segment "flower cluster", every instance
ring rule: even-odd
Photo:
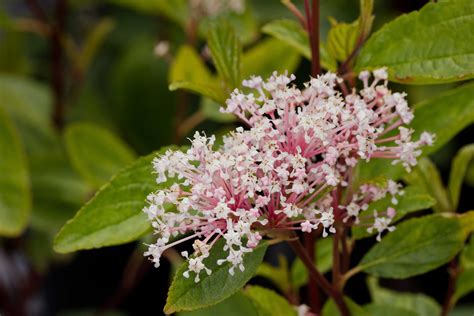
[[[394,204],[400,192],[397,183],[391,182],[384,188],[364,184],[356,194],[346,193],[347,203],[341,203],[340,193],[350,182],[352,170],[358,161],[374,158],[387,158],[401,164],[408,170],[416,164],[416,159],[421,153],[420,146],[432,144],[433,136],[424,132],[416,142],[411,139],[413,131],[403,126],[411,121],[413,117],[403,94],[391,92],[387,87],[387,73],[382,69],[373,72],[374,78],[369,85],[370,73],[364,72],[359,76],[364,85],[362,91],[343,96],[336,88],[341,79],[329,73],[311,79],[302,90],[291,84],[295,76],[273,74],[266,82],[259,77],[253,77],[242,84],[252,92],[233,91],[222,111],[236,114],[249,128],[239,127],[225,137],[221,148],[214,149],[215,138],[196,133],[187,152],[170,150],[153,161],[158,183],[173,179],[175,183],[169,188],[150,194],[145,209],[158,237],[157,242],[149,246],[147,254],[158,267],[162,252],[182,241],[194,239],[194,254],[189,260],[189,269],[184,275],[189,278],[189,272],[195,273],[195,281],[199,282],[201,271],[212,272],[204,263],[212,246],[220,239],[225,239],[224,251],[228,256],[219,260],[218,264],[229,263],[229,273],[233,274],[235,269],[244,270],[243,257],[257,246],[266,232],[299,230],[308,233],[321,227],[324,236],[335,231],[335,222],[358,224],[361,210],[367,209],[369,203],[390,194]],[[383,213],[375,215],[369,230],[375,230],[379,235],[386,230],[394,230],[389,224],[396,212],[390,207]],[[171,237],[188,233],[178,241],[170,242]],[[176,211],[165,211],[166,205],[175,205]],[[187,251],[182,255],[189,258]]]

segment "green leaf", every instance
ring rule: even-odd
[[[432,298],[423,294],[417,293],[404,293],[380,287],[376,278],[370,277],[368,279],[368,285],[372,300],[373,303],[401,309],[411,312],[418,316],[424,316],[439,315],[441,311],[441,308],[437,302]]]
[[[448,262],[462,249],[466,235],[463,222],[460,216],[451,216],[438,214],[426,216],[409,220],[398,225],[395,231],[388,234],[364,256],[356,269],[364,271],[375,276],[401,279],[424,273],[434,269]]]
[[[257,316],[259,315],[254,305],[248,297],[241,291],[236,293],[227,299],[215,305],[209,307],[196,310],[195,311],[181,312],[176,315],[180,316],[207,316],[212,315],[221,316]]]
[[[371,304],[364,305],[364,309],[372,316],[401,316],[399,315],[408,316],[419,316],[416,312],[386,304],[370,303]]]
[[[453,296],[453,300],[456,302],[457,301],[469,293],[474,291],[474,268],[470,268],[472,269],[467,269],[461,272],[458,276],[456,282],[455,291]]]
[[[432,153],[439,149],[444,145],[463,129],[474,122],[474,83],[468,83],[435,97],[416,104],[414,108],[414,112],[415,118],[409,126],[415,130],[414,137],[418,137],[424,130],[436,134],[436,139],[434,145],[426,148],[424,154]]]
[[[367,41],[360,53],[356,63],[356,72],[366,69],[372,69],[387,66],[390,80],[403,83],[418,84],[428,84],[450,82],[468,79],[474,77],[474,34],[472,30],[474,26],[474,3],[470,2],[454,2],[429,3],[420,10],[401,16],[386,24]]]
[[[252,300],[258,312],[258,316],[286,316],[297,315],[296,310],[292,307],[287,300],[275,292],[269,289],[264,288],[259,286],[248,286],[244,291],[247,296]]]
[[[270,77],[274,71],[281,73],[287,71],[292,74],[296,69],[300,61],[300,55],[294,48],[277,39],[270,38],[261,42],[244,53],[242,60],[242,78],[248,78],[252,75],[258,75],[264,78]]]
[[[421,210],[427,209],[433,206],[436,202],[431,196],[425,193],[415,186],[409,186],[403,189],[405,193],[401,196],[397,196],[398,204],[394,206],[391,202],[391,195],[383,199],[370,204],[368,209],[361,212],[360,217],[368,216],[372,215],[374,210],[381,212],[383,212],[389,207],[393,207],[396,211],[396,215],[393,220],[394,223],[399,220],[409,213]],[[366,228],[356,226],[352,228],[352,237],[355,239],[359,239],[371,236],[376,232],[368,233]]]
[[[414,113],[415,117],[410,126],[414,130],[413,139],[417,139],[423,131],[427,131],[436,134],[435,142],[433,146],[424,147],[423,155],[429,154],[438,150],[462,130],[474,122],[474,83],[470,83],[419,103],[414,106]],[[360,177],[361,181],[368,180],[380,176],[385,176],[392,179],[399,179],[406,171],[399,165],[393,166],[390,159],[373,159],[368,163],[360,163]]]
[[[423,157],[425,158],[420,159],[416,168],[412,173],[407,175],[405,178],[409,183],[423,190],[431,196],[435,198],[437,204],[432,207],[436,212],[453,212],[454,210],[451,205],[446,191],[444,186],[442,182],[441,176],[438,170],[434,164],[429,158]]]
[[[184,26],[188,18],[188,0],[108,0],[109,2],[124,6],[147,14],[154,14],[163,15],[179,25]]]
[[[474,309],[474,305],[472,304],[464,304],[460,306],[456,306],[449,314],[449,316],[472,316],[472,312]]]
[[[19,135],[7,112],[0,107],[0,235],[7,236],[18,236],[25,228],[28,222],[31,204],[31,199],[28,175],[28,170],[26,158],[22,143]],[[4,99],[0,98],[3,102]]]
[[[360,15],[358,19],[351,23],[347,23],[337,22],[334,18],[330,17],[329,20],[332,26],[328,33],[327,40],[327,49],[331,56],[334,56],[339,62],[347,62],[350,56],[350,65],[353,65],[353,58],[356,51],[365,40],[369,34],[372,27],[374,17],[372,16],[373,8],[373,0],[360,0]]]
[[[311,52],[307,32],[302,27],[302,26],[295,21],[287,19],[281,19],[270,22],[262,28],[262,32],[268,34],[280,40],[293,47],[301,54],[308,59],[311,60]],[[337,67],[337,62],[329,53],[325,46],[321,42],[320,47],[321,66],[326,69],[332,71],[336,71]]]
[[[331,270],[332,266],[332,245],[333,241],[332,237],[328,237],[324,238],[318,239],[315,245],[315,252],[316,256],[315,261],[316,266],[321,273],[325,273]],[[295,288],[298,288],[308,283],[308,274],[307,270],[302,262],[299,258],[296,258],[291,268],[291,275],[292,283]]]
[[[152,172],[152,160],[159,154],[163,154],[168,148],[163,148],[158,152],[140,158],[112,178],[110,182],[103,186],[90,201],[79,210],[75,217],[68,221],[57,235],[54,244],[55,251],[65,253],[79,250],[97,248],[126,243],[138,239],[150,230],[150,225],[142,209],[145,205],[146,196],[151,192],[170,186],[174,179],[157,185]]]
[[[360,16],[358,20],[359,20],[359,33],[363,39],[367,38],[371,31],[374,18],[373,14],[374,0],[360,0]]]
[[[109,18],[103,18],[95,25],[91,31],[87,36],[84,41],[84,45],[81,52],[79,56],[78,65],[82,71],[86,71],[89,67],[95,56],[96,56],[97,52],[109,33],[113,30],[114,26],[114,21]]]
[[[466,183],[471,186],[474,186],[474,162],[470,162],[472,163],[468,166],[466,173],[465,178]]]
[[[52,103],[49,87],[26,78],[8,75],[0,75],[0,93],[1,107],[5,108],[17,126],[27,153],[33,199],[31,215],[31,226],[41,231],[49,234],[57,231],[66,220],[72,216],[77,209],[84,201],[90,190],[71,168],[59,136],[55,132],[50,121],[52,114]]]
[[[463,250],[460,257],[460,263],[462,268],[465,269],[474,269],[474,236],[471,236],[470,240],[466,245]]]
[[[172,63],[170,68],[169,79],[170,83],[178,81],[186,81],[194,83],[209,83],[215,80],[214,79],[199,55],[194,49],[194,48],[188,45],[182,45],[179,49]]]
[[[31,216],[31,226],[39,231],[48,233],[54,236],[69,218],[71,218],[91,194],[91,190],[73,170],[61,145],[58,140],[56,147],[50,147],[44,148],[53,152],[49,155],[44,154],[33,156],[30,162],[31,177],[33,192],[33,208]]]
[[[126,141],[141,155],[147,154],[156,149],[170,144],[174,134],[176,106],[170,106],[176,104],[176,94],[169,91],[167,86],[169,69],[168,63],[163,58],[157,58],[151,53],[156,42],[156,38],[150,36],[145,38],[139,37],[140,32],[138,27],[130,36],[124,52],[111,67],[112,71],[108,77],[109,81],[106,93],[108,97],[106,101],[106,112],[113,120],[114,125]],[[120,31],[126,31],[132,26],[128,26]]]
[[[65,132],[65,141],[70,159],[76,171],[92,186],[96,188],[101,186],[109,180],[111,176],[118,172],[121,168],[132,162],[135,158],[134,152],[114,134],[100,126],[89,123],[77,123],[67,126]]]
[[[220,76],[225,82],[229,90],[240,86],[241,82],[241,61],[242,49],[241,44],[235,33],[234,29],[227,23],[217,24],[210,30],[207,42],[216,68]]]
[[[23,136],[23,127],[30,125],[44,125],[49,126],[52,109],[52,104],[50,91],[47,86],[36,82],[24,77],[14,75],[0,74],[0,94],[1,106],[9,113]],[[30,131],[32,128],[28,128]]]
[[[289,274],[288,265],[288,260],[282,255],[278,255],[278,266],[274,266],[268,263],[264,262],[260,265],[256,273],[256,276],[260,276],[272,281],[275,286],[282,292],[285,293],[291,290],[290,278]]]
[[[338,22],[334,19],[331,18],[330,21],[332,26],[328,34],[327,44],[327,48],[330,54],[335,57],[337,61],[343,62],[349,57],[355,48],[357,40],[359,36],[359,21],[357,20],[351,23],[344,23]]]
[[[233,27],[241,43],[245,45],[254,43],[258,39],[259,33],[259,27],[257,17],[254,9],[251,4],[246,4],[244,12],[238,12],[230,10],[225,10],[220,12],[216,15],[208,15],[201,20],[199,24],[199,37],[205,38],[209,32],[210,29],[214,27],[216,23],[221,23],[224,21]]]
[[[457,209],[459,203],[459,199],[461,191],[461,187],[468,167],[474,160],[474,144],[470,144],[461,148],[454,158],[452,163],[448,186],[449,194],[452,207],[453,211]]]
[[[351,316],[371,316],[371,314],[348,297],[344,297],[344,299],[350,312]],[[328,299],[324,305],[321,314],[323,315],[327,315],[334,316],[341,315],[336,305],[332,299]]]
[[[228,271],[232,264],[227,262],[221,265],[217,265],[217,260],[227,256],[223,249],[223,239],[221,239],[211,249],[209,257],[204,260],[206,267],[212,270],[212,275],[207,275],[204,271],[201,275],[201,280],[196,283],[194,277],[186,278],[182,275],[188,268],[188,262],[184,263],[177,271],[170,287],[168,294],[167,302],[164,309],[165,313],[169,314],[175,312],[193,310],[216,304],[231,296],[243,287],[257,271],[258,267],[262,261],[267,247],[267,243],[262,243],[250,253],[247,253],[244,257],[244,262],[245,270],[235,269],[233,277]]]
[[[208,83],[196,83],[185,81],[177,81],[169,85],[169,90],[174,91],[180,89],[186,90],[208,97],[216,102],[220,104],[224,104],[227,97],[222,89],[217,89],[216,86]]]
[[[468,211],[458,215],[462,228],[463,233],[467,236],[473,232],[474,232],[474,210],[469,210],[471,211]]]

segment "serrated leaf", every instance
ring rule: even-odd
[[[340,62],[350,62],[352,66],[354,55],[369,34],[371,30],[374,17],[372,16],[373,8],[373,0],[360,0],[360,15],[358,19],[351,23],[338,22],[333,18],[329,18],[332,26],[328,33],[327,40],[327,49],[331,56]]]
[[[0,102],[0,235],[13,237],[22,233],[28,222],[31,204],[31,198],[28,174],[28,168],[24,149],[19,135],[10,117],[2,107],[4,99],[0,98],[3,102]]]
[[[432,298],[420,293],[412,293],[400,292],[380,287],[376,278],[370,277],[368,280],[368,286],[372,299],[373,303],[402,309],[406,311],[410,311],[419,316],[424,316],[439,315],[441,311],[441,308],[437,302]]]
[[[152,174],[152,160],[159,154],[163,154],[168,148],[163,148],[158,152],[140,158],[121,171],[102,187],[90,201],[82,207],[74,217],[66,223],[56,237],[54,243],[54,248],[56,252],[64,253],[87,249],[97,248],[126,243],[138,239],[150,230],[150,225],[142,209],[145,205],[146,196],[153,191],[170,186],[174,179],[169,179],[166,183],[156,184],[155,178]]]
[[[188,45],[182,45],[179,49],[170,67],[169,80],[170,84],[177,81],[186,81],[196,83],[208,83],[214,80],[211,74],[204,63],[199,55],[194,48]]]
[[[329,236],[329,237],[318,239],[315,245],[315,252],[316,256],[315,261],[316,266],[321,273],[325,273],[331,270],[332,266],[332,248],[333,238]],[[291,274],[292,284],[296,289],[308,283],[308,274],[307,270],[302,261],[298,258],[296,258],[292,265],[291,270]]]
[[[246,295],[241,291],[233,295],[227,299],[215,305],[209,307],[196,310],[195,311],[181,312],[176,315],[181,316],[206,316],[213,315],[220,316],[218,315],[233,316],[257,316],[259,315],[254,305]]]
[[[359,21],[357,20],[351,23],[342,23],[335,20],[331,20],[332,26],[328,34],[327,44],[327,48],[330,54],[335,57],[337,61],[343,62],[348,58],[355,48],[357,40],[359,36]]]
[[[224,240],[220,239],[211,249],[209,257],[204,260],[204,263],[212,272],[211,276],[202,271],[200,282],[194,282],[194,275],[189,278],[185,278],[183,274],[188,268],[188,262],[184,263],[177,271],[170,287],[166,304],[164,309],[165,313],[169,313],[194,310],[216,304],[224,300],[242,288],[256,272],[259,266],[262,261],[267,247],[267,243],[263,242],[250,253],[245,254],[244,259],[245,270],[241,272],[238,268],[234,270],[234,275],[230,275],[228,270],[232,266],[227,262],[221,265],[217,265],[217,260],[227,256],[223,249]]]
[[[449,194],[452,208],[453,210],[457,210],[462,185],[468,166],[473,162],[474,158],[474,144],[470,144],[460,149],[454,158],[451,167],[450,175],[448,185]]]
[[[468,79],[474,77],[474,34],[472,30],[474,26],[474,3],[470,2],[454,2],[429,3],[420,10],[403,15],[386,24],[367,41],[357,58],[355,72],[367,69],[373,69],[381,67],[388,67],[389,79],[397,82],[415,84],[428,84],[450,82]]]
[[[423,155],[427,155],[438,150],[458,133],[466,127],[474,122],[474,83],[468,83],[460,87],[419,103],[414,106],[414,111],[415,119],[410,123],[410,128],[414,129],[413,139],[418,139],[420,135],[424,130],[435,134],[436,138],[433,146],[428,146],[423,149]],[[379,176],[385,176],[392,179],[398,179],[405,174],[405,170],[399,165],[393,166],[390,159],[373,159],[368,163],[364,162],[360,164],[360,177],[361,181],[367,180]]]
[[[227,89],[231,90],[236,87],[239,87],[241,83],[241,62],[242,48],[239,40],[235,33],[235,31],[228,23],[220,23],[211,28],[207,39],[207,43],[209,48],[215,65],[220,76],[227,85]]]
[[[277,39],[269,38],[261,42],[244,53],[242,60],[242,78],[248,78],[252,75],[257,75],[263,78],[267,78],[271,76],[273,72],[283,73],[287,71],[292,74],[296,69],[300,61],[300,54],[292,47]]]
[[[405,178],[409,183],[423,190],[435,199],[436,203],[432,208],[437,212],[454,212],[448,197],[447,192],[442,182],[441,176],[438,170],[434,164],[429,158],[425,157],[419,160],[418,165],[412,173],[407,175]]]
[[[296,310],[292,307],[287,300],[272,290],[268,289],[258,286],[249,286],[245,288],[244,293],[251,299],[255,306],[257,310],[259,316],[286,316],[297,315]]]
[[[434,269],[450,261],[463,247],[464,241],[467,236],[460,216],[432,215],[411,219],[398,225],[395,231],[388,234],[378,243],[373,247],[369,251],[362,259],[357,268],[370,274],[375,276],[401,279],[424,273]]]
[[[98,188],[108,181],[112,175],[116,173],[123,167],[132,162],[135,158],[135,154],[131,148],[110,131],[92,123],[75,123],[68,126],[65,131],[65,142],[69,157],[76,171],[94,188]]]
[[[381,212],[385,212],[388,207],[393,207],[396,211],[396,215],[393,219],[393,223],[399,220],[409,213],[421,210],[427,209],[433,206],[436,202],[431,196],[414,186],[409,186],[403,189],[404,193],[402,196],[397,196],[398,204],[394,206],[391,202],[391,196],[388,196],[383,199],[370,204],[368,209],[360,213],[361,218],[372,215],[374,210]],[[356,226],[352,228],[352,237],[355,239],[359,239],[371,236],[375,234],[375,232],[371,233],[367,232],[366,227],[360,227]]]
[[[293,47],[301,54],[308,59],[311,60],[311,52],[307,32],[302,27],[302,26],[295,21],[287,19],[281,19],[270,22],[262,27],[262,32],[270,35],[280,40]],[[336,61],[328,52],[325,46],[320,42],[320,50],[321,66],[326,69],[332,71],[336,71],[337,67]]]
[[[216,102],[220,104],[225,104],[226,96],[222,90],[223,89],[216,89],[216,86],[206,83],[197,83],[185,81],[177,81],[169,85],[169,90],[174,91],[178,89],[182,89],[186,90],[208,97]]]

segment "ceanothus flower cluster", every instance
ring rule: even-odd
[[[313,78],[300,90],[291,83],[296,77],[274,73],[266,82],[258,76],[242,82],[249,93],[234,90],[221,111],[236,114],[248,127],[239,127],[225,136],[222,147],[214,148],[215,138],[196,133],[191,141],[191,147],[185,152],[170,150],[153,160],[158,184],[174,178],[174,184],[168,189],[152,193],[147,197],[148,205],[144,208],[158,238],[145,254],[158,266],[163,251],[186,240],[194,240],[194,256],[184,252],[183,256],[189,259],[189,268],[183,275],[188,278],[193,271],[196,283],[200,280],[200,272],[213,273],[204,262],[211,248],[218,240],[223,239],[226,256],[218,260],[217,264],[229,263],[229,273],[234,274],[236,269],[244,270],[243,257],[257,247],[263,236],[272,232],[293,231],[311,232],[320,228],[324,237],[335,232],[335,222],[356,225],[360,222],[359,213],[368,208],[369,203],[390,195],[394,204],[403,192],[397,183],[390,181],[383,187],[367,184],[354,193],[349,192],[352,170],[358,161],[379,158],[392,159],[394,164],[400,163],[408,170],[415,165],[422,145],[431,145],[434,135],[422,133],[419,140],[412,140],[413,131],[404,126],[414,119],[403,94],[391,92],[387,87],[387,75],[384,69],[373,71],[374,79],[369,84],[370,72],[361,72],[363,89],[344,96],[336,89],[340,80],[336,75],[329,73]],[[377,240],[383,231],[395,229],[390,224],[396,210],[390,207],[379,213],[375,212],[368,230],[378,232]],[[346,203],[342,202],[339,194],[343,188],[347,188]],[[176,206],[174,211],[165,210],[168,205]],[[170,242],[178,234],[186,237]]]

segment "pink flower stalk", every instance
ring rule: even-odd
[[[215,138],[196,133],[187,152],[169,151],[153,161],[158,183],[166,181],[169,177],[177,179],[171,188],[153,193],[148,196],[149,205],[144,209],[159,238],[145,254],[158,266],[162,252],[182,241],[194,239],[194,256],[189,258],[187,251],[182,254],[189,259],[189,267],[184,276],[189,278],[189,272],[194,272],[196,283],[200,280],[200,272],[213,273],[204,263],[212,246],[222,237],[225,241],[224,250],[227,256],[218,260],[217,264],[230,263],[229,273],[234,274],[234,269],[244,270],[243,256],[258,245],[263,235],[269,232],[295,231],[310,232],[321,227],[324,235],[335,232],[334,222],[359,223],[359,211],[367,208],[369,203],[390,194],[395,202],[399,192],[397,183],[389,182],[387,189],[366,185],[345,205],[339,205],[338,190],[348,185],[352,169],[360,159],[387,158],[403,165],[407,170],[416,165],[416,159],[421,153],[420,146],[432,143],[433,136],[424,132],[418,141],[411,141],[412,130],[402,126],[414,118],[402,94],[388,91],[385,69],[374,71],[375,78],[369,86],[369,72],[360,73],[364,88],[345,97],[335,88],[339,78],[330,73],[313,78],[301,90],[290,84],[294,76],[273,74],[265,83],[259,76],[244,81],[243,85],[254,91],[247,94],[235,89],[222,112],[235,113],[249,128],[240,127],[225,137],[223,147],[213,149]],[[368,229],[378,231],[378,240],[382,231],[394,229],[389,224],[395,213],[392,208],[380,217],[375,211],[373,225]],[[189,234],[180,240],[170,243],[170,237]],[[164,205],[176,205],[176,211],[165,211]]]

